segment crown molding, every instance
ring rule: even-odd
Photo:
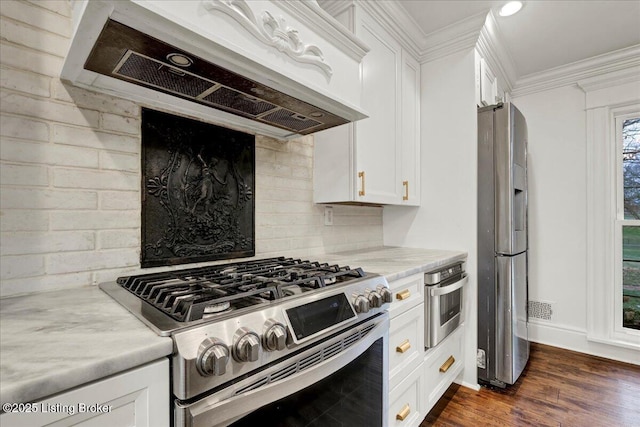
[[[537,73],[526,75],[518,79],[511,93],[512,97],[517,97],[560,87],[577,84],[585,91],[593,90],[639,80],[638,70],[640,66],[640,44],[629,47],[618,50]]]
[[[477,14],[429,34],[420,42],[420,54],[418,57],[421,63],[435,60],[466,49],[472,49],[476,46],[486,19],[486,12],[482,12]]]

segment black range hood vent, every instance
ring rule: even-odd
[[[85,64],[85,69],[182,98],[296,133],[304,135],[347,123],[347,120],[266,86],[190,54],[109,18]]]

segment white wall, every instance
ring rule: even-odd
[[[467,271],[476,271],[477,245],[477,115],[475,99],[474,49],[458,53],[421,65],[421,208],[384,207],[384,245],[460,250],[468,252]],[[477,281],[473,273],[467,286],[465,318],[466,345],[464,382],[474,387],[477,383],[477,376],[475,352],[477,345]]]
[[[529,277],[530,299],[552,303],[553,313],[551,321],[531,318],[530,336],[533,341],[609,358],[639,364],[640,355],[632,349],[614,346],[587,340],[587,318],[592,314],[587,311],[587,280],[588,262],[599,262],[587,260],[587,220],[586,99],[585,94],[576,84],[514,98],[513,102],[523,113],[527,120],[529,135],[529,200],[530,227],[529,231],[530,257]]]
[[[2,0],[1,66],[0,219],[1,227],[0,296],[94,284],[115,279],[119,275],[139,271],[140,229],[140,106],[132,102],[64,85],[58,78],[72,31],[69,1],[23,2]],[[256,253],[261,256],[273,255],[306,256],[332,251],[382,245],[382,208],[334,206],[334,227],[323,226],[323,207],[312,203],[313,138],[309,137],[285,143],[259,136],[256,140]]]

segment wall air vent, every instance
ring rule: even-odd
[[[347,120],[240,75],[232,71],[201,59],[109,18],[85,64],[85,69],[195,102],[303,135],[347,123]]]
[[[547,302],[537,301],[530,300],[528,308],[529,317],[538,319],[547,320],[547,321],[552,320],[553,310],[552,303]]]

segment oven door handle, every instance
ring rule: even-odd
[[[383,345],[383,355],[388,354],[388,330],[389,324],[388,313],[378,324],[365,336],[361,340],[334,356],[309,368],[296,373],[286,378],[234,396],[223,400],[211,395],[193,403],[183,404],[179,401],[175,401],[174,426],[197,427],[217,427],[226,426],[263,406],[299,391],[329,376],[339,369],[349,364],[380,338],[384,338]],[[388,379],[383,379],[383,420],[387,419]],[[388,360],[384,356],[383,363],[383,375],[388,372]],[[304,359],[305,352],[296,358]]]
[[[443,287],[433,287],[429,289],[429,293],[431,297],[441,296],[447,294],[451,293],[463,287],[468,281],[468,276],[465,275],[462,279],[450,285]]]

